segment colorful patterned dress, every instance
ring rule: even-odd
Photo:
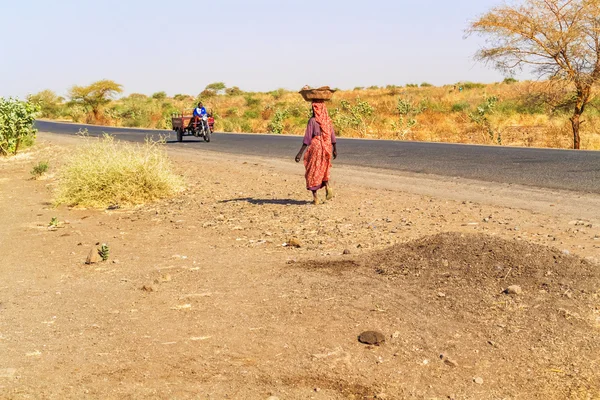
[[[333,124],[330,118],[324,103],[313,103],[313,109],[315,112],[315,117],[310,119],[307,128],[304,140],[304,144],[309,147],[304,157],[305,173],[307,189],[313,191],[323,188],[330,179],[330,172],[332,164],[333,152],[332,147],[336,140]]]

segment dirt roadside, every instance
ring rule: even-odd
[[[600,197],[470,181],[344,167],[333,170],[336,200],[316,207],[309,205],[300,166],[295,163],[181,149],[170,152],[178,168],[190,185],[183,197],[131,210],[93,211],[51,207],[54,170],[80,139],[40,133],[40,145],[30,153],[9,162],[0,162],[0,343],[0,398],[230,398],[234,399],[453,398],[460,399],[595,398],[600,395],[598,347],[592,344],[600,339],[600,283],[593,272],[581,277],[557,274],[566,282],[544,298],[534,280],[510,281],[519,259],[552,257],[567,253],[587,259],[595,265],[600,257]],[[516,256],[501,274],[505,282],[461,283],[457,292],[444,292],[419,279],[399,281],[395,275],[371,273],[372,252],[444,232],[457,232],[460,237],[435,245],[440,249],[465,248],[459,234],[489,235],[514,245],[497,244],[493,251],[511,247]],[[91,247],[107,241],[112,252],[109,262],[90,267],[82,265]],[[360,345],[355,337],[369,328],[383,331],[389,339],[381,348]],[[52,167],[50,177],[36,181],[28,179],[32,164],[48,158]],[[508,300],[496,290],[507,284],[524,284],[524,300]],[[478,287],[486,288],[477,319],[451,310],[473,306]],[[304,268],[304,262],[347,262],[350,269]],[[521,310],[545,310],[549,324],[522,315]],[[449,352],[458,365],[454,368],[438,358]],[[64,223],[56,230],[47,229],[52,216]],[[294,238],[301,247],[282,246]],[[444,306],[437,303],[441,297],[450,303]],[[449,254],[441,262],[453,261]]]

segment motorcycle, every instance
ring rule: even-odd
[[[194,136],[203,138],[205,142],[210,142],[212,133],[214,133],[214,117],[210,114],[204,115],[201,117],[188,117],[181,114],[172,116],[172,126],[177,135],[177,141],[182,142],[184,136]]]

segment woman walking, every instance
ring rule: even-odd
[[[332,160],[337,158],[336,139],[332,121],[324,102],[312,102],[313,116],[309,121],[302,146],[295,159],[299,163],[305,150],[308,148],[304,157],[305,174],[307,189],[313,192],[313,204],[317,205],[319,202],[317,193],[319,189],[326,187],[326,199],[330,201],[334,195],[329,183]]]

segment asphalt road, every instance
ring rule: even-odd
[[[600,193],[600,151],[582,151],[481,146],[434,143],[344,139],[338,138],[338,163],[342,164],[463,178],[512,184],[519,184],[554,189],[560,189],[591,193]],[[301,145],[301,138],[296,136],[286,136],[250,134],[217,134],[213,136],[211,143],[205,143],[192,137],[185,137],[183,143],[176,143],[174,133],[168,139],[168,145],[173,147],[277,158],[293,159]],[[145,130],[94,126],[37,121],[35,126],[42,132],[74,135],[81,129],[88,129],[88,133],[95,136],[106,132],[128,141],[143,141],[146,136],[156,136],[173,132],[167,131]]]

